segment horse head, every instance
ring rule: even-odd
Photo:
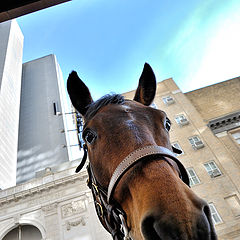
[[[169,131],[171,123],[164,111],[149,107],[154,99],[156,90],[156,80],[152,68],[146,63],[140,77],[138,86],[133,100],[128,100],[120,95],[108,95],[94,102],[87,87],[78,76],[76,72],[72,72],[69,76],[67,84],[68,92],[73,105],[82,115],[84,119],[83,137],[89,157],[90,165],[89,173],[94,182],[101,190],[100,198],[94,197],[100,206],[104,205],[100,215],[106,221],[100,220],[108,231],[112,215],[108,213],[115,204],[122,211],[125,218],[125,239],[128,239],[128,231],[130,231],[130,238],[139,240],[143,239],[150,240],[217,240],[214,229],[208,204],[194,193],[189,186],[189,180],[185,169],[178,159],[172,154],[173,149],[169,139]],[[118,230],[112,230],[113,239],[124,239],[117,236]]]

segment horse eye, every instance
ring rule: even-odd
[[[169,131],[171,127],[171,121],[167,118],[165,123],[165,127],[167,131]]]
[[[89,144],[92,144],[96,138],[97,137],[96,133],[90,130],[86,130],[83,134],[83,137],[85,141]]]

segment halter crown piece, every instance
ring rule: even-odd
[[[107,231],[111,233],[113,240],[131,240],[129,233],[129,229],[126,222],[127,217],[124,211],[118,203],[113,197],[114,191],[118,183],[123,175],[139,161],[147,161],[151,157],[160,157],[170,165],[175,167],[179,174],[179,176],[185,184],[189,186],[189,179],[186,170],[180,161],[175,157],[174,153],[180,153],[180,150],[173,147],[173,152],[165,147],[160,146],[150,145],[138,149],[129,154],[118,166],[115,170],[111,178],[107,191],[99,184],[94,175],[91,163],[88,164],[87,169],[89,177],[87,184],[90,189],[91,189],[97,214],[100,221]],[[87,147],[85,143],[83,147],[84,155],[79,165],[76,169],[76,172],[79,172],[83,167],[86,161],[87,157]]]

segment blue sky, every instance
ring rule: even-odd
[[[172,77],[183,92],[189,91],[239,76],[240,72],[240,0],[191,0],[186,1],[172,0],[167,1],[159,0],[90,0],[75,0],[24,16],[17,19],[24,36],[24,62],[32,60],[52,53],[56,55],[65,79],[72,70],[75,70],[91,90],[94,100],[109,92],[121,93],[135,89],[145,61],[151,64],[158,81]]]

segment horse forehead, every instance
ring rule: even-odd
[[[115,114],[125,112],[132,112],[132,113],[141,111],[142,112],[146,111],[147,107],[137,102],[130,100],[124,100],[126,101],[122,104],[110,104],[105,106],[100,109],[100,112],[109,112],[111,115],[111,113],[113,110]]]
[[[110,104],[102,107],[98,112],[95,117],[95,119],[97,119],[101,121],[105,119],[110,119],[117,122],[121,119],[135,119],[140,117],[140,115],[143,115],[150,114],[150,112],[151,111],[147,110],[147,107],[142,105],[143,104],[133,103],[135,102],[130,100],[128,101],[127,101],[123,104]]]
[[[109,104],[102,107],[101,107],[97,113],[90,122],[99,125],[99,124],[102,126],[106,124],[110,121],[112,125],[116,123],[117,124],[121,121],[125,122],[129,120],[131,120],[139,124],[150,124],[149,120],[153,125],[154,121],[162,121],[159,119],[163,119],[166,117],[166,113],[164,111],[143,105],[142,104],[132,100],[124,100],[126,101],[122,104]]]

